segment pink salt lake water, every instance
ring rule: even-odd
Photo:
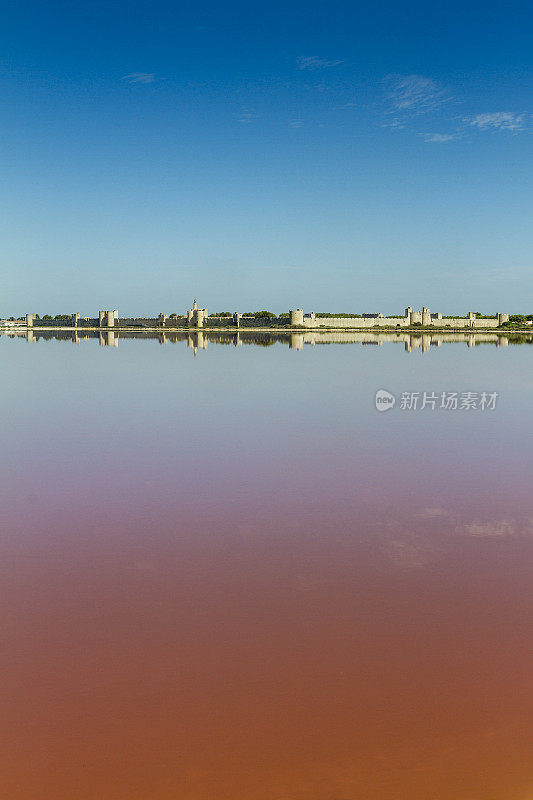
[[[406,352],[401,344],[304,346],[296,351],[281,340],[269,346],[224,346],[213,341],[196,355],[182,341],[120,340],[118,347],[98,347],[98,341],[31,341],[0,337],[2,373],[0,517],[2,797],[12,800],[482,800],[531,800],[533,792],[533,517],[531,438],[532,345],[507,346],[451,344]],[[381,387],[393,392],[497,391],[496,410],[375,410],[374,394]]]

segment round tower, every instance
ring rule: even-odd
[[[303,326],[303,322],[304,318],[302,309],[298,309],[289,311],[290,317],[290,326]]]

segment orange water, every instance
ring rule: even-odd
[[[30,398],[10,389],[2,404],[4,422],[0,578],[2,590],[2,796],[9,800],[414,800],[530,800],[533,796],[533,528],[529,488],[527,431],[529,350],[478,354],[450,348],[444,362],[408,359],[391,348],[386,354],[333,347],[296,354],[280,347],[239,351],[211,348],[199,367],[183,347],[178,357],[137,342],[112,354],[55,343],[35,346],[3,343],[4,364],[19,389],[33,389]],[[454,362],[461,379],[500,387],[503,403],[493,417],[379,415],[372,407],[372,388],[381,388],[385,369],[393,389],[410,381],[437,382]],[[365,387],[353,377],[357,366],[365,375]]]

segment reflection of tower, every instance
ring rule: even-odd
[[[191,332],[188,337],[187,342],[189,348],[193,349],[194,355],[196,356],[198,349],[207,349],[208,345],[208,340],[206,335],[201,331]]]
[[[101,331],[99,335],[99,340],[100,346],[107,346],[118,347],[118,335],[113,331]]]
[[[294,333],[290,335],[289,346],[290,349],[302,350],[303,348],[304,339],[303,334],[294,334]]]

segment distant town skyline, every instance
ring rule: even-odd
[[[126,315],[182,312],[196,295],[215,310],[268,309],[277,313],[300,307],[312,310],[398,312],[410,303],[456,313],[531,312],[533,100],[532,8],[498,3],[265,3],[208,2],[199,4],[118,2],[66,5],[53,0],[45,5],[29,2],[4,8],[1,41],[0,85],[3,101],[0,131],[4,189],[1,202],[0,317],[29,313],[89,313],[94,307],[117,308]]]

